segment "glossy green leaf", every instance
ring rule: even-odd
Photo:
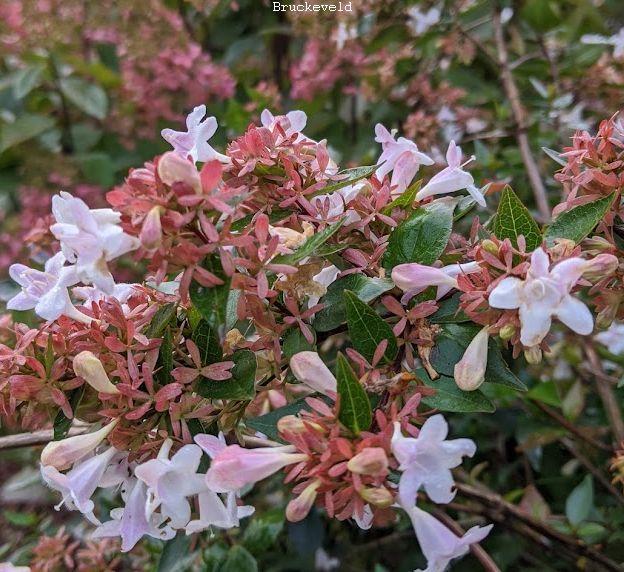
[[[40,135],[49,130],[55,126],[55,122],[53,118],[41,115],[33,114],[25,114],[20,116],[13,122],[2,125],[0,129],[0,153],[10,148]]]
[[[219,572],[258,572],[258,565],[255,559],[243,546],[235,545],[229,551],[225,561],[221,567]]]
[[[291,328],[285,333],[282,345],[282,351],[285,358],[289,359],[298,352],[313,350],[315,345],[309,343],[299,328]]]
[[[358,298],[357,294],[345,289],[343,293],[344,298],[348,329],[352,343],[355,349],[370,362],[372,362],[375,351],[379,344],[384,340],[388,341],[384,356],[387,361],[392,361],[398,353],[398,348],[396,339],[389,324],[384,321],[370,306]]]
[[[614,193],[608,196],[589,203],[578,206],[568,211],[562,212],[549,227],[545,230],[545,239],[548,246],[553,246],[555,239],[559,238],[568,239],[578,243],[588,235],[605,216],[614,200]]]
[[[246,419],[245,422],[247,426],[266,435],[269,439],[277,441],[282,441],[277,429],[277,424],[280,419],[287,415],[295,415],[304,409],[310,409],[306,403],[305,399],[301,399],[292,403],[274,410],[264,415]]]
[[[390,235],[388,246],[383,258],[383,266],[388,270],[399,264],[414,262],[429,265],[437,260],[446,247],[452,230],[454,208],[458,200],[451,198],[443,198],[435,201],[417,210],[408,218],[397,226]]]
[[[157,368],[155,375],[157,380],[164,385],[170,383],[171,379],[171,372],[174,367],[173,351],[174,353],[173,341],[170,327],[167,327],[163,335],[161,344],[159,348],[159,352],[156,366]]]
[[[197,392],[204,397],[215,399],[224,399],[251,400],[255,395],[255,377],[257,364],[255,353],[247,349],[243,349],[235,352],[231,357],[225,358],[234,362],[234,365],[231,371],[232,375],[230,379],[217,381],[204,378],[200,379],[197,385]]]
[[[517,239],[521,234],[525,238],[527,251],[532,251],[540,245],[542,241],[542,236],[540,228],[528,210],[509,186],[506,186],[502,192],[497,212],[493,224],[493,231],[496,237],[502,240],[509,238],[514,246],[517,246]]]
[[[14,97],[19,100],[23,98],[31,92],[36,87],[41,83],[42,78],[43,66],[41,65],[33,65],[20,70],[15,74],[12,88]]]
[[[566,500],[565,510],[566,516],[572,525],[577,526],[589,517],[593,507],[594,501],[594,489],[592,475],[586,475],[579,485],[576,486]]]
[[[313,325],[317,332],[326,332],[334,329],[346,322],[346,308],[343,294],[346,289],[352,292],[361,300],[366,303],[370,302],[385,292],[392,289],[394,285],[390,279],[371,278],[360,274],[351,274],[337,280],[328,286],[327,293],[319,301],[325,306],[314,316]]]
[[[342,177],[337,183],[331,183],[308,196],[308,198],[321,194],[329,194],[347,186],[351,185],[360,180],[371,176],[377,169],[379,165],[373,165],[369,166],[363,166],[344,170],[337,174],[335,178]]]
[[[67,435],[73,420],[69,418],[59,409],[53,423],[53,439],[56,441],[64,439]],[[70,406],[74,415],[82,399],[85,389],[85,383],[84,385],[71,391],[68,395],[68,398]]]
[[[415,373],[427,386],[436,389],[436,394],[432,396],[427,396],[422,399],[422,403],[430,407],[444,411],[462,413],[469,413],[482,412],[491,413],[495,411],[495,405],[479,390],[467,392],[459,389],[451,377],[441,376],[435,380],[431,380],[424,370],[419,370]]]
[[[208,321],[202,319],[193,331],[192,338],[193,342],[197,345],[200,355],[202,366],[213,364],[222,360],[223,353],[218,334],[215,328],[208,323]]]
[[[455,293],[455,294],[439,303],[439,310],[431,316],[430,315],[429,322],[439,324],[446,323],[458,323],[470,321],[470,318],[460,309],[459,304],[461,293]]]
[[[177,309],[177,305],[174,303],[167,303],[159,308],[152,318],[151,322],[145,332],[146,336],[151,339],[160,338],[167,327],[172,321],[176,315]]]
[[[183,531],[178,533],[175,537],[166,542],[158,564],[157,572],[181,572],[187,569],[190,564],[190,558],[194,558],[192,552],[189,556],[189,550],[192,537],[185,535]]]
[[[293,265],[310,256],[328,255],[345,247],[339,244],[330,249],[321,250],[325,244],[338,230],[342,224],[342,220],[327,227],[323,230],[311,236],[298,248],[292,254],[285,254],[277,256],[272,260],[272,263]]]
[[[230,280],[223,271],[219,259],[215,256],[206,258],[203,264],[204,268],[218,277],[223,280],[223,284],[211,287],[207,287],[200,285],[197,281],[193,280],[190,285],[189,292],[191,300],[194,306],[199,312],[203,318],[207,320],[213,327],[218,327],[225,323],[227,315],[228,303],[228,298],[230,294]]]
[[[340,398],[339,421],[356,435],[369,428],[372,421],[372,413],[370,401],[366,393],[345,357],[340,352],[337,357],[336,366],[337,391]]]

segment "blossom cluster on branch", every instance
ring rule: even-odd
[[[564,187],[564,201],[554,209],[555,220],[543,230],[508,186],[502,191],[496,215],[483,223],[477,215],[464,234],[458,232],[467,215],[490,201],[493,187],[477,185],[459,148],[452,140],[442,166],[412,141],[377,124],[374,140],[381,145],[377,164],[340,171],[325,144],[305,136],[306,116],[301,110],[277,117],[267,110],[221,153],[209,143],[218,123],[199,105],[187,118],[185,131],[162,131],[174,149],[131,171],[123,184],[108,193],[109,208],[90,209],[83,200],[63,191],[52,199],[52,224],[34,242],[41,249],[53,249],[41,270],[14,263],[9,273],[22,290],[7,303],[10,310],[32,310],[44,321],[35,328],[5,316],[0,324],[0,413],[9,425],[33,429],[54,426],[55,439],[41,453],[41,472],[47,484],[62,494],[62,505],[81,512],[95,527],[95,537],[120,537],[125,552],[146,535],[167,540],[181,530],[190,535],[210,528],[230,529],[255,511],[244,499],[251,485],[283,470],[285,485],[293,485],[285,516],[292,522],[304,519],[314,505],[339,520],[351,519],[363,529],[394,521],[397,509],[407,511],[431,571],[440,570],[486,536],[492,525],[476,526],[460,537],[421,507],[452,502],[455,494],[452,470],[477,451],[471,439],[447,439],[449,427],[440,411],[462,412],[464,396],[474,411],[491,411],[492,404],[479,389],[483,384],[501,384],[522,391],[525,385],[505,365],[502,351],[538,364],[556,336],[604,336],[624,318],[622,285],[621,190],[624,174],[624,132],[617,115],[602,124],[596,137],[580,131],[559,158],[566,165],[557,177]],[[98,488],[118,489],[122,502],[103,523],[93,499]],[[142,281],[127,284],[114,279],[117,259],[132,260]],[[74,418],[100,427],[82,435],[65,436]],[[422,167],[429,168],[423,180],[415,180]],[[450,352],[449,339],[461,350]]]

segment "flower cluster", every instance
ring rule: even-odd
[[[547,348],[550,332],[559,322],[583,337],[594,332],[594,312],[619,292],[616,280],[621,258],[617,243],[610,240],[620,196],[600,194],[605,206],[582,237],[573,225],[586,202],[576,203],[571,196],[545,235],[510,189],[505,189],[494,222],[483,226],[476,217],[468,239],[452,234],[452,224],[473,209],[486,208],[487,187],[479,188],[453,140],[440,167],[412,141],[377,124],[374,140],[381,145],[377,164],[340,171],[325,145],[304,135],[307,118],[300,110],[277,117],[267,110],[221,153],[209,141],[219,126],[202,105],[187,116],[186,131],[163,130],[163,136],[174,148],[130,173],[124,183],[106,195],[112,208],[90,209],[84,201],[63,191],[53,198],[50,231],[55,241],[42,270],[15,263],[9,271],[21,291],[8,302],[8,309],[31,310],[46,322],[35,328],[7,320],[0,339],[1,414],[10,424],[45,428],[54,417],[57,439],[44,448],[40,466],[45,482],[62,495],[61,505],[81,512],[96,527],[94,537],[121,537],[122,550],[128,551],[145,535],[167,540],[181,530],[190,535],[212,527],[230,529],[255,511],[242,498],[254,484],[282,470],[293,492],[285,513],[291,522],[304,519],[314,504],[339,521],[351,519],[364,529],[393,521],[399,508],[408,514],[431,570],[440,570],[487,535],[491,526],[475,527],[460,538],[425,510],[425,501],[444,505],[455,498],[453,470],[477,451],[471,439],[446,439],[450,428],[439,410],[451,409],[438,392],[475,392],[487,380],[489,348],[508,343],[535,364]],[[121,503],[103,523],[93,498],[107,487],[120,491]],[[144,279],[134,285],[118,282],[114,276],[117,259],[132,260]],[[460,355],[439,357],[450,331],[464,343]],[[575,197],[591,183],[579,162],[574,169]],[[525,233],[510,234],[505,216],[522,222]],[[618,148],[620,140],[609,130],[609,143]],[[66,437],[72,418],[78,434]],[[414,179],[427,168],[424,181]]]

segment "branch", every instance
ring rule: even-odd
[[[516,137],[523,162],[525,166],[540,215],[544,221],[549,221],[551,214],[545,188],[536,163],[531,151],[527,134],[528,122],[526,111],[521,102],[518,88],[512,74],[498,6],[493,13],[492,20],[500,70],[502,84],[507,97],[510,103],[511,109],[517,128]]]
[[[0,438],[0,450],[43,445],[47,444],[54,439],[53,429],[48,429],[25,433],[5,436]],[[80,435],[86,433],[90,430],[90,425],[72,426],[66,436],[71,436]]]

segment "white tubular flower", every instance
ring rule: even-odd
[[[305,384],[313,390],[325,395],[336,394],[337,390],[337,383],[336,379],[317,353],[312,351],[305,351],[294,354],[290,360],[290,367],[293,374],[300,382]]]
[[[119,394],[119,390],[111,382],[100,360],[91,352],[85,350],[74,357],[73,362],[73,368],[76,375],[82,378],[92,387],[98,392],[112,394]]]
[[[474,391],[483,383],[487,366],[488,343],[489,339],[488,330],[487,326],[478,331],[480,332],[472,339],[460,361],[455,364],[454,369],[454,379],[458,387],[465,391]]]
[[[50,226],[51,233],[60,241],[62,251],[68,261],[75,265],[75,270],[79,279],[86,283],[93,283],[107,293],[112,293],[116,285],[106,263],[139,247],[139,240],[125,233],[120,226],[121,215],[111,209],[90,209],[81,199],[75,198],[70,193],[62,192],[52,198],[52,211],[57,223]]]
[[[185,159],[191,158],[194,164],[198,161],[205,162],[215,159],[227,164],[230,160],[227,156],[219,153],[212,147],[208,144],[208,140],[213,136],[217,129],[218,124],[216,118],[212,116],[204,119],[206,112],[206,105],[201,105],[194,108],[192,112],[187,116],[186,121],[187,132],[175,131],[171,129],[163,129],[161,132],[162,137],[175,148],[173,151]]]

